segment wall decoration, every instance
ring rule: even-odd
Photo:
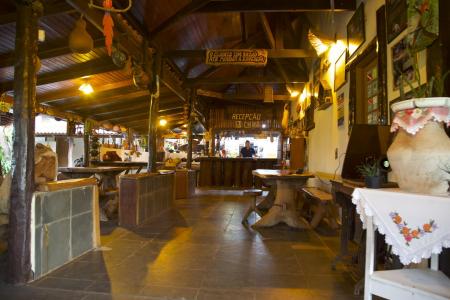
[[[390,42],[404,30],[407,26],[407,0],[386,0],[387,28],[387,34],[388,42]]]
[[[343,92],[337,96],[337,115],[338,125],[339,127],[343,125],[344,125],[344,105],[345,101],[344,98],[344,94]]]
[[[405,37],[393,46],[391,50],[392,60],[392,64],[393,84],[394,90],[398,90],[400,85],[401,75],[403,74],[404,81],[404,85],[407,85],[406,81],[410,82],[414,81],[414,59],[408,50],[407,40]]]
[[[234,65],[257,66],[264,66],[267,64],[268,54],[267,50],[263,49],[220,49],[216,50],[206,50],[206,59],[205,63],[209,65],[217,66],[224,65]]]
[[[430,45],[439,35],[439,0],[408,0],[408,23],[409,41],[415,51],[419,51],[423,50]]]
[[[346,81],[346,73],[345,69],[346,57],[346,51],[344,51],[336,61],[335,66],[334,90],[335,91],[336,91],[344,85]]]
[[[347,42],[349,54],[349,59],[353,55],[364,42],[365,40],[365,24],[364,7],[364,3],[361,3],[357,9],[347,25]]]

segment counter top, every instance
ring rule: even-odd
[[[57,181],[49,182],[39,185],[37,189],[38,192],[48,192],[74,188],[92,185],[97,185],[97,180],[94,178],[82,178],[80,179],[73,179]]]
[[[194,160],[202,161],[200,160],[236,160],[249,161],[253,160],[266,161],[276,161],[279,159],[275,158],[239,158],[241,157],[231,158],[213,157],[199,157]]]

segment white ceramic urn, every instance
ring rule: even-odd
[[[444,98],[433,98],[413,99],[400,102],[392,105],[392,110],[396,113],[400,112],[400,117],[405,112],[409,110],[409,116],[413,111],[413,118],[415,113],[420,114],[421,111],[427,111],[428,118],[418,119],[423,121],[413,126],[409,127],[398,125],[398,132],[387,152],[388,159],[391,165],[393,174],[400,188],[406,191],[420,193],[438,195],[448,195],[450,178],[450,139],[447,135],[444,129],[444,121],[448,121],[449,115],[446,117],[441,115],[431,118],[430,113],[432,108],[444,109],[450,107],[450,98]],[[397,115],[393,122],[395,123]]]

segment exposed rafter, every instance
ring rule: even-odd
[[[188,15],[193,13],[197,11],[210,2],[207,0],[193,0],[192,2],[186,5],[178,11],[173,15],[167,19],[150,32],[149,37],[150,40],[152,40],[159,34],[173,25],[180,20]]]
[[[261,94],[235,94],[221,93],[202,89],[198,89],[197,91],[197,95],[224,100],[263,100],[265,95]],[[290,95],[284,94],[282,95],[273,95],[273,99],[279,101],[290,101],[293,99]]]
[[[273,59],[284,58],[313,58],[317,57],[316,52],[312,50],[298,49],[266,49],[268,52],[268,57]],[[165,52],[164,56],[171,57],[192,57],[205,58],[207,50],[202,49],[198,50],[172,50]]]
[[[60,14],[66,14],[75,12],[75,9],[66,3],[62,1],[61,2],[48,4],[50,3],[44,3],[44,11],[43,9],[44,14],[43,17]],[[0,26],[8,24],[15,23],[17,18],[17,14],[15,11],[10,13],[0,15]]]
[[[37,76],[37,85],[42,85],[57,82],[79,78],[85,76],[114,71],[119,69],[114,65],[109,57],[104,57],[77,64],[65,69],[40,75]],[[9,91],[13,89],[14,81],[0,82],[0,91]]]
[[[212,1],[198,10],[199,13],[210,13],[233,12],[293,12],[316,11],[328,11],[332,10],[330,0],[250,0],[243,1],[239,0],[228,0],[226,1],[220,0],[218,1]],[[356,9],[356,0],[335,0],[335,5],[334,9],[337,11],[351,11]]]
[[[37,96],[37,101],[40,103],[44,103],[48,102],[57,101],[63,99],[71,98],[76,97],[81,97],[80,92],[78,86],[70,89],[60,90],[54,91]],[[113,89],[117,89],[125,87],[132,86],[134,81],[130,80],[125,80],[118,82],[110,83],[95,87],[95,92],[97,93]]]
[[[39,47],[38,57],[42,60],[51,58],[59,56],[71,54],[72,52],[69,47],[67,39],[68,38],[64,38],[50,43],[45,43]],[[8,67],[13,66],[14,62],[14,52],[9,53],[0,55],[0,68]],[[94,48],[104,47],[104,38],[98,38],[94,40]]]
[[[196,87],[204,85],[213,85],[236,84],[251,84],[255,83],[276,84],[281,84],[286,83],[286,80],[282,78],[273,76],[244,76],[240,77],[212,78],[203,78],[187,79],[185,83],[185,87]],[[288,83],[302,83],[307,82],[307,78],[303,75],[297,75],[290,78],[289,79]]]

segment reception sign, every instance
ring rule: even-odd
[[[206,55],[206,64],[215,66],[226,65],[233,65],[256,66],[265,66],[267,63],[268,54],[267,50],[259,49],[221,49],[219,50],[207,50]]]

